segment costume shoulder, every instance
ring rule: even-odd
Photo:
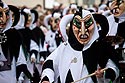
[[[65,49],[68,45],[69,44],[62,43],[49,55],[47,59],[51,59],[57,57],[58,57],[59,60],[59,57],[63,56],[63,53]]]
[[[15,44],[21,44],[21,36],[20,35],[16,29],[12,28],[13,29],[10,29],[5,32],[7,36],[8,40],[9,43],[17,45]]]
[[[41,42],[44,43],[45,37],[45,36],[42,30],[38,27],[37,27],[32,30],[32,31],[37,43],[39,44],[39,40],[41,39]]]

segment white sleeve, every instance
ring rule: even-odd
[[[16,66],[23,64],[27,64],[26,61],[25,53],[24,53],[22,45],[21,44],[19,52],[19,56],[16,63]]]
[[[30,48],[30,52],[31,50],[35,50],[39,52],[39,47],[35,41],[31,40]]]

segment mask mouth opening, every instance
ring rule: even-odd
[[[118,8],[114,8],[112,11],[113,14],[119,14],[119,8],[117,7]]]
[[[80,39],[87,39],[89,36],[86,34],[81,34],[80,37]]]

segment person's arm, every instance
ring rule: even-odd
[[[112,82],[117,79],[119,75],[119,71],[118,67],[114,64],[112,60],[109,59],[106,66],[107,69],[105,71],[101,71],[101,68],[99,68],[95,71],[97,79],[98,78],[110,79]]]
[[[49,82],[47,83],[51,82],[49,83],[53,83],[55,80],[56,78],[57,80],[58,74],[58,65],[59,61],[58,63],[59,59],[59,56],[57,52],[58,52],[58,49],[57,49],[49,55],[45,61],[42,68],[41,79],[41,83],[43,82],[43,83],[47,81]],[[56,70],[56,71],[55,72],[55,70]],[[55,73],[56,73],[56,74],[55,75]]]
[[[118,78],[119,74],[119,69],[118,68],[111,59],[109,59],[107,64],[106,67],[108,68],[105,73],[105,77],[106,79],[110,79],[112,81],[116,80]]]

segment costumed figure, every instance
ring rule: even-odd
[[[37,41],[36,41],[39,46],[39,52],[40,56],[38,62],[40,62],[40,60],[44,59],[45,60],[48,55],[47,52],[47,45],[45,41],[45,34],[44,33],[40,28],[37,23],[38,23],[38,15],[37,11],[33,10],[31,10],[31,12],[34,18],[33,24],[32,25],[33,29],[32,30],[33,34],[35,37]]]
[[[32,82],[35,83],[36,83],[34,79],[35,76],[34,75],[35,71],[33,70],[37,70],[37,74],[39,75],[39,73],[35,65],[37,55],[38,55],[39,48],[36,42],[35,36],[34,38],[31,28],[32,30],[31,26],[33,19],[31,15],[31,13],[30,9],[25,8],[21,9],[20,10],[20,20],[16,26],[13,27],[16,28],[21,36],[22,37],[23,47],[25,49],[23,49],[25,53],[27,61],[27,65],[28,69],[26,73],[26,69],[25,69],[19,73],[20,75],[19,79],[20,78],[24,78],[23,83],[31,82],[28,80],[31,79],[32,79]],[[28,75],[26,74],[28,71],[29,73]],[[19,71],[21,69],[20,67]]]
[[[56,11],[55,10],[52,14],[45,17],[44,22],[46,27],[50,27],[50,30],[46,33],[45,40],[48,45],[47,48],[49,55],[51,53],[63,42],[62,37],[59,30],[59,24],[62,14],[61,16],[60,12]]]
[[[40,83],[107,83],[112,81],[113,82],[117,79],[119,75],[118,62],[116,57],[113,57],[117,54],[111,51],[115,51],[111,47],[107,42],[103,41],[103,37],[107,36],[106,35],[102,37],[101,36],[100,32],[99,32],[95,21],[92,14],[88,11],[81,8],[74,14],[70,14],[65,16],[61,19],[60,23],[65,23],[65,22],[68,18],[69,15],[70,18],[70,31],[69,29],[68,39],[63,43],[53,52],[48,56],[43,66],[42,72],[41,79]],[[65,26],[61,28],[64,28],[65,30]],[[83,77],[88,76],[85,78]],[[61,24],[64,25],[66,24]],[[85,79],[80,79],[83,78]],[[94,75],[93,73],[94,71]]]
[[[16,25],[17,22],[13,21],[12,16],[11,7],[6,4],[0,0],[0,39],[1,41],[0,46],[0,64],[1,62],[0,67],[0,82],[3,83],[16,83],[18,81],[17,72],[17,68],[27,67],[26,66],[26,61],[25,54],[23,50],[23,46],[21,45],[23,45],[21,41],[22,41],[21,37],[17,30],[14,28],[11,27],[15,25]],[[17,18],[16,16],[15,18]]]
[[[121,73],[120,75],[122,76],[120,76],[121,80],[124,80],[123,83],[125,80],[125,51],[124,53],[125,43],[124,45],[125,41],[125,27],[124,29],[125,25],[125,0],[114,0],[114,2],[113,0],[111,4],[110,2],[110,12],[112,13],[111,15],[106,18],[108,18],[109,26],[109,31],[107,35],[107,39],[106,39],[110,44],[111,42],[111,44],[116,50],[119,54],[119,58],[120,62],[119,60]],[[122,82],[123,81],[119,82],[122,83]]]
[[[21,12],[20,9],[13,5],[8,5],[12,13],[13,23],[12,28],[14,28],[18,31],[19,28],[23,28],[24,26],[24,16]],[[16,68],[16,72],[17,78],[19,83],[23,83],[21,82],[25,80],[21,77],[25,76],[22,74],[24,74],[28,77],[29,81],[32,80],[32,76],[27,67],[27,65],[21,64],[23,65],[19,65],[21,66]],[[25,55],[26,61],[28,60],[28,56],[29,56],[27,51],[26,46],[24,43],[24,40],[22,34],[20,34],[20,31],[19,33],[21,37],[21,39],[23,51]],[[20,75],[21,74],[24,76],[20,77]]]

